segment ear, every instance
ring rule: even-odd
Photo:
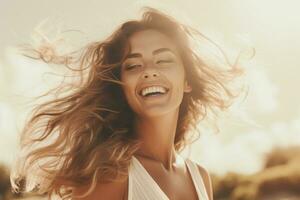
[[[184,92],[188,93],[192,91],[192,87],[186,82],[188,81],[185,81],[184,86]]]

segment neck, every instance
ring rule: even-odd
[[[154,160],[161,163],[166,170],[171,171],[173,170],[173,165],[176,161],[177,155],[174,145],[174,142],[176,131],[178,116],[178,109],[172,113],[168,113],[167,115],[151,118],[136,117],[134,121],[134,127],[135,133],[138,138],[142,143],[141,147],[135,154],[151,160]]]

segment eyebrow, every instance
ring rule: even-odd
[[[175,54],[171,49],[167,48],[160,48],[155,50],[151,53],[154,55],[164,52],[168,52],[166,51],[170,52],[175,55]],[[130,53],[132,54],[128,54],[125,58],[125,60],[129,58],[143,57],[142,56],[140,53]]]

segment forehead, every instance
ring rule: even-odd
[[[134,33],[129,39],[129,44],[131,48],[131,53],[151,53],[155,50],[161,48],[168,48],[172,50],[173,52],[177,54],[177,49],[173,41],[170,39],[164,34],[158,31],[150,29],[146,30],[145,30]]]

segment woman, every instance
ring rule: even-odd
[[[49,63],[64,64],[70,68],[71,65],[79,64],[80,68],[72,70],[80,73],[80,84],[68,87],[63,95],[56,99],[38,106],[22,132],[21,147],[29,151],[17,169],[20,178],[12,178],[13,187],[17,190],[23,175],[28,175],[33,168],[40,182],[35,191],[47,193],[51,197],[57,193],[64,199],[90,200],[115,199],[166,199],[182,200],[213,199],[211,180],[209,174],[203,167],[188,159],[183,159],[178,153],[184,149],[189,142],[188,131],[194,128],[199,119],[203,119],[209,109],[223,109],[229,106],[234,95],[227,85],[239,71],[233,65],[227,70],[218,69],[205,63],[191,46],[191,41],[197,34],[201,36],[197,31],[178,22],[174,19],[152,8],[147,8],[141,20],[135,20],[124,23],[106,40],[89,44],[80,58],[76,60],[76,53],[63,56],[56,55],[54,50],[48,46],[34,50],[35,55]],[[30,149],[34,145],[38,146]]]

